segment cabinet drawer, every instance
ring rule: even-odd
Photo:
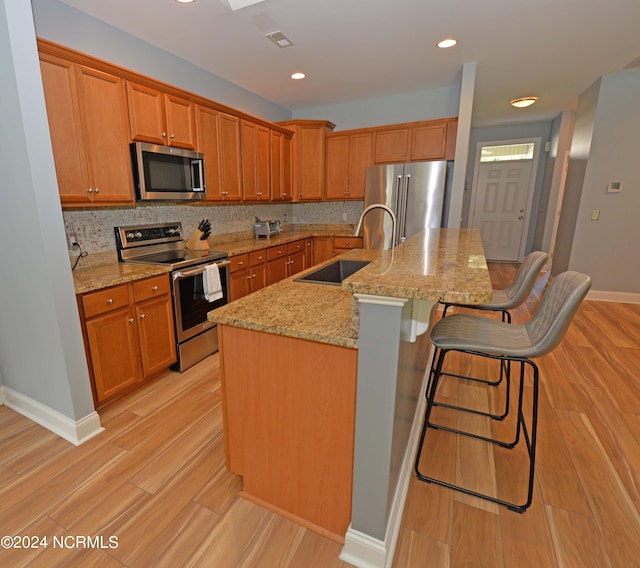
[[[168,294],[170,291],[169,279],[168,275],[162,275],[134,282],[133,286],[135,302],[138,302]]]
[[[82,297],[82,301],[85,315],[87,319],[113,310],[129,306],[129,288],[126,284],[86,294]]]
[[[249,255],[246,253],[241,255],[233,256],[229,258],[230,262],[230,272],[233,272],[247,268],[248,268],[249,264]]]
[[[279,258],[287,256],[287,245],[283,245],[279,246],[273,247],[267,249],[267,260],[270,261]]]
[[[266,249],[256,251],[249,253],[249,262],[250,266],[254,266],[262,264],[266,261]]]
[[[295,241],[291,243],[288,244],[287,247],[288,254],[293,254],[300,251],[304,250],[305,245],[305,241],[303,240],[299,240],[301,241]]]
[[[333,246],[338,249],[345,249],[362,248],[363,244],[363,240],[362,237],[334,237]]]

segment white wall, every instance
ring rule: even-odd
[[[294,118],[303,119],[328,120],[336,125],[335,131],[433,119],[458,116],[460,97],[460,86],[445,88],[440,88],[368,99],[340,104],[321,106],[294,112]]]
[[[32,0],[36,32],[38,36],[140,73],[205,97],[217,102],[273,122],[290,119],[292,115],[289,110],[268,101],[222,78],[212,74],[165,51],[153,46],[101,21],[56,0]]]
[[[75,421],[93,413],[93,405],[78,313],[66,248],[66,242],[50,141],[30,4],[21,0],[0,0],[0,65],[3,75],[0,87],[0,163],[2,174],[2,207],[0,211],[0,261],[3,269],[0,284],[0,370],[4,386]]]
[[[640,147],[638,140],[640,129],[640,115],[637,106],[640,95],[640,71],[635,70],[603,76],[600,83],[593,124],[593,134],[586,164],[570,257],[569,268],[589,274],[593,279],[592,291],[613,291],[623,293],[640,293],[640,224],[638,217],[640,210]],[[623,191],[619,193],[606,193],[607,184],[613,181],[623,182]],[[592,222],[591,217],[593,209],[600,209],[600,219]]]

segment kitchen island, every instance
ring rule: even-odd
[[[372,261],[338,286],[296,282],[298,275],[211,312],[208,317],[219,324],[227,467],[243,477],[243,496],[344,543],[343,559],[355,565],[382,566],[392,552],[402,511],[419,422],[421,393],[431,352],[427,331],[432,307],[439,301],[482,303],[491,297],[491,285],[478,231],[462,229],[440,229],[421,232],[392,251],[353,250],[338,258]]]

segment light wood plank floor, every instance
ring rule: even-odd
[[[77,448],[5,407],[0,405],[0,535],[26,535],[49,538],[49,548],[0,549],[0,566],[76,566],[261,567],[349,568],[337,558],[342,546],[239,498],[240,478],[225,471],[218,360],[217,354],[181,375],[172,372],[137,393],[100,413],[106,432]],[[640,305],[585,302],[560,348],[538,361],[541,368],[541,393],[539,455],[533,506],[523,516],[446,490],[412,480],[394,564],[395,568],[464,566],[519,567],[640,566],[640,369]],[[515,450],[510,454],[434,439],[434,448],[427,452],[428,468],[469,478],[479,486],[510,494],[521,489],[517,473],[523,452]],[[497,397],[473,388],[445,386],[443,396],[487,405],[498,404]],[[491,274],[496,288],[509,281],[515,269],[512,265],[491,265]],[[83,536],[103,537],[103,548],[81,548]],[[532,301],[515,314],[515,320],[526,318],[536,303]],[[464,370],[487,372],[460,359],[452,363]],[[71,548],[52,548],[54,535]],[[117,537],[117,548],[110,548],[109,537]]]

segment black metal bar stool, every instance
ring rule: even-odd
[[[415,463],[415,470],[419,480],[441,485],[503,505],[514,511],[523,512],[530,506],[532,500],[535,463],[539,369],[531,359],[547,354],[558,345],[570,324],[575,313],[591,286],[591,279],[584,274],[569,271],[559,275],[552,281],[534,315],[525,324],[513,324],[473,315],[455,314],[442,319],[432,328],[431,340],[436,349],[428,387],[426,412]],[[433,423],[431,418],[446,356],[452,352],[459,352],[495,360],[519,363],[519,387],[517,402],[516,430],[512,440],[505,441]],[[514,448],[520,440],[521,432],[525,440],[529,461],[528,491],[526,500],[522,505],[484,494],[425,475],[421,472],[419,467],[428,429],[439,429],[492,443],[508,449]],[[532,369],[533,395],[530,420],[528,425],[523,410],[525,367]],[[491,417],[491,415],[477,410],[456,407],[458,411],[476,413]],[[505,371],[510,380],[511,366],[505,365]]]

